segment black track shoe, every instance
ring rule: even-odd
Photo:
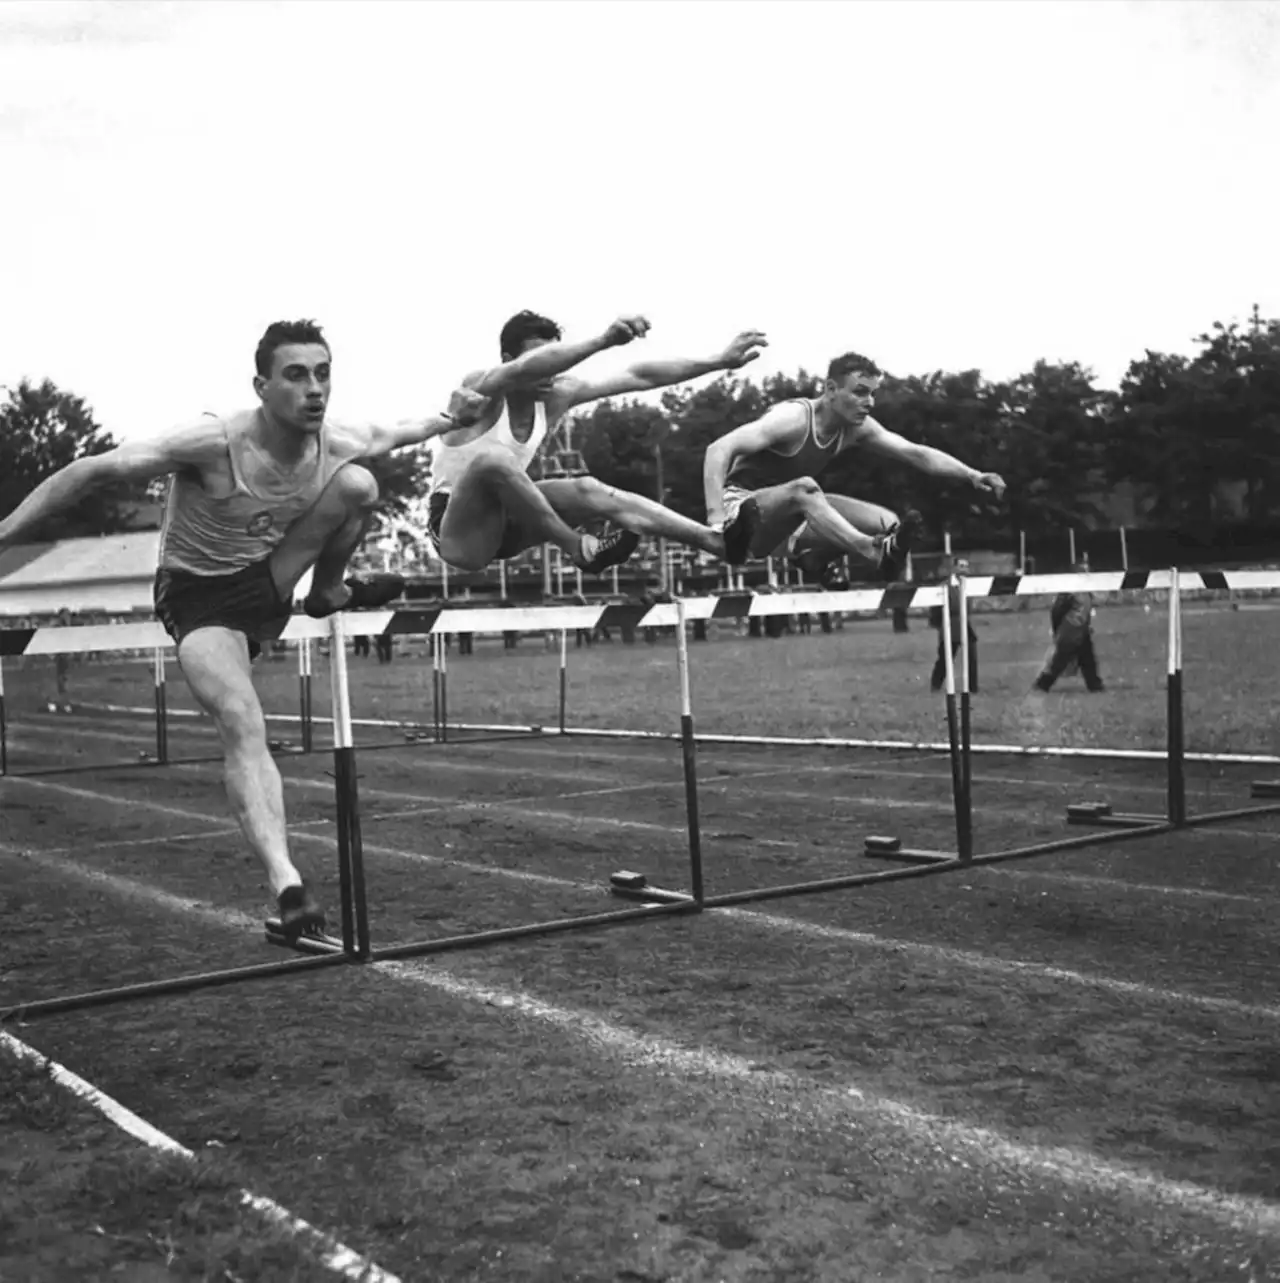
[[[303,934],[314,935],[322,933],[325,925],[325,914],[305,883],[285,888],[277,898],[282,935],[288,940],[295,940]]]
[[[599,574],[610,567],[626,562],[634,553],[640,544],[640,534],[625,530],[617,530],[596,538],[597,548],[593,557],[581,563],[580,567],[584,573]]]
[[[314,603],[309,597],[304,603],[305,612],[313,618],[324,618],[339,611],[348,611],[380,609],[402,596],[406,588],[406,581],[402,576],[391,574],[378,574],[365,579],[349,579],[345,581],[351,594],[348,600],[340,606],[331,606]]]

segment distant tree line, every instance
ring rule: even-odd
[[[1011,546],[1022,532],[1033,545],[1068,528],[1084,531],[1113,524],[1111,496],[1129,488],[1143,510],[1140,523],[1206,545],[1272,534],[1280,545],[1280,322],[1255,316],[1248,325],[1214,323],[1189,356],[1149,351],[1130,364],[1117,391],[1098,388],[1091,372],[1077,363],[1037,362],[1033,370],[1009,381],[991,382],[976,370],[887,377],[874,413],[886,426],[912,439],[953,452],[975,467],[1002,472],[1010,486],[1002,506],[977,501],[972,492],[875,459],[846,454],[823,477],[828,488],[922,511],[936,539],[947,529],[960,546]],[[803,370],[762,380],[723,377],[701,387],[668,389],[657,406],[634,400],[602,401],[578,418],[575,435],[590,472],[610,483],[655,497],[660,451],[665,503],[688,515],[702,518],[702,456],[709,442],[781,400],[820,393],[821,375]],[[114,443],[83,400],[47,381],[20,383],[0,406],[0,517],[7,513],[43,479],[75,458],[109,449]],[[40,538],[103,533],[130,526],[147,488],[126,486],[101,494],[50,524]],[[379,464],[389,511],[400,512],[425,484],[430,462],[419,450]]]

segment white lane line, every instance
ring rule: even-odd
[[[1010,1169],[1034,1182],[1050,1179],[1093,1196],[1127,1196],[1148,1205],[1201,1217],[1220,1225],[1270,1239],[1280,1238],[1280,1205],[1257,1197],[1231,1194],[1192,1182],[1171,1180],[1149,1170],[1108,1160],[1081,1148],[1032,1144],[1008,1138],[993,1128],[976,1126],[871,1093],[852,1083],[832,1087],[783,1070],[763,1070],[750,1060],[712,1048],[682,1045],[613,1024],[591,1013],[552,1005],[530,994],[487,987],[449,974],[445,969],[427,964],[375,963],[377,967],[462,999],[508,1010],[566,1032],[633,1067],[663,1072],[732,1088],[735,1102],[744,1088],[754,1096],[758,1107],[774,1117],[781,1105],[792,1123],[828,1134],[832,1124],[843,1125],[856,1135],[870,1123],[888,1127],[912,1144],[934,1154],[944,1148],[953,1163]]]
[[[751,789],[754,798],[832,804],[851,810],[934,812],[943,817],[953,809],[950,797],[933,800],[888,798],[790,790]],[[951,790],[950,776],[935,773],[886,771],[856,768],[789,766],[699,779],[699,794],[731,790],[738,781],[811,773],[839,773],[851,778],[912,779],[936,782],[941,792]],[[454,761],[436,757],[396,762],[399,768],[489,776],[524,775],[520,768],[486,761],[482,763]],[[528,800],[548,802],[609,795],[685,789],[683,778],[558,793],[530,795]],[[516,807],[523,813],[545,819],[568,815],[578,822],[585,818],[572,813],[525,811],[518,798],[501,803],[423,798],[419,795],[383,790],[380,795],[395,800],[417,799],[432,802],[437,809],[497,809]],[[1004,805],[979,798],[978,810],[985,815],[1021,815],[1028,809],[1025,803]],[[1268,836],[1266,831],[1214,825],[1213,834],[1254,840]],[[84,731],[90,737],[126,743],[151,743],[145,737],[104,730]],[[651,827],[641,821],[612,821],[600,818],[592,822],[606,826]],[[978,783],[1027,784],[1023,779],[997,777],[978,777]],[[757,844],[795,848],[801,843],[775,839],[756,838]],[[1135,789],[1125,785],[1125,791],[1155,793],[1162,791],[1152,788]],[[299,787],[317,787],[314,781],[296,781]],[[547,759],[546,748],[522,750],[536,753]],[[194,766],[175,763],[172,769],[195,770]],[[626,761],[626,754],[613,754],[616,759]],[[662,831],[684,832],[674,828]],[[1042,783],[1043,787],[1062,787]]]
[[[0,1028],[0,1045],[19,1060],[31,1064],[128,1134],[148,1147],[193,1161],[194,1153],[64,1066],[48,1058],[25,1042]],[[356,1283],[400,1283],[400,1279],[272,1200],[241,1189],[239,1201],[273,1225],[301,1241],[305,1247],[326,1269]]]
[[[990,974],[1033,977],[1098,989],[1150,1002],[1218,1012],[1251,1019],[1280,1019],[1280,1007],[1246,1003],[1233,999],[1162,988],[1040,963],[1005,959],[983,953],[828,926],[803,919],[753,910],[726,908],[707,911],[758,931],[761,927],[833,943],[893,952]],[[364,842],[364,852],[424,865],[452,868],[476,874],[599,896],[606,893],[600,886],[549,875],[470,862]],[[26,784],[118,806],[150,807],[172,815],[176,809],[46,781],[22,780]],[[336,839],[325,834],[292,833],[297,839],[337,849]],[[214,823],[218,818],[196,811],[177,811],[183,818]]]
[[[451,746],[458,750],[485,749],[503,756],[538,756],[545,762],[559,754],[577,758],[652,766],[678,762],[676,741],[638,740],[636,751],[612,749],[602,745],[586,747],[578,736],[565,740],[555,734],[548,734],[536,744],[523,744],[514,741],[492,742],[458,740]],[[775,774],[837,774],[852,778],[913,779],[949,783],[949,774],[860,765],[812,764],[793,763],[775,768]],[[975,783],[1036,789],[1060,789],[1087,784],[1088,780],[1078,780],[1069,773],[1057,781],[989,774],[979,768],[975,773]],[[1164,786],[1117,780],[1108,772],[1105,780],[1127,793],[1163,796],[1167,792]],[[732,751],[749,752],[753,746],[700,745],[699,754],[715,759]],[[446,769],[474,769],[463,763],[421,757],[411,764],[425,767],[437,764]],[[1035,759],[1040,765],[1061,766],[1059,759]],[[665,758],[646,751],[656,746],[663,747]],[[154,742],[154,737],[141,734],[134,737],[140,742]],[[945,762],[945,755],[929,754],[932,758]],[[55,731],[63,729],[51,725],[41,728]],[[93,734],[102,735],[111,733],[100,729]],[[149,709],[137,708],[138,713],[150,713]],[[22,723],[30,729],[37,723]],[[556,746],[566,744],[563,751]]]
[[[526,992],[498,989],[455,976],[439,964],[384,962],[370,964],[382,974],[468,1002],[509,1011],[564,1032],[632,1068],[699,1081],[729,1092],[734,1102],[749,1093],[759,1111],[802,1129],[829,1134],[833,1125],[845,1128],[856,1138],[877,1126],[891,1131],[911,1145],[924,1149],[937,1166],[984,1167],[992,1177],[1011,1171],[1031,1182],[1050,1180],[1095,1197],[1128,1197],[1145,1205],[1199,1217],[1223,1227],[1269,1239],[1280,1239],[1280,1205],[1260,1198],[1229,1193],[1188,1181],[1172,1180],[1149,1170],[1113,1161],[1076,1147],[1038,1145],[1012,1139],[994,1129],[970,1124],[866,1091],[854,1082],[833,1087],[787,1071],[763,1069],[746,1058],[714,1048],[684,1045],[609,1022],[589,1012],[554,1005]],[[168,910],[194,914],[238,930],[256,921],[244,914],[215,909],[159,891],[150,885],[51,859],[52,869],[113,887],[128,898],[156,903]]]

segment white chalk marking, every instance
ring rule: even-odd
[[[1111,1161],[1079,1148],[1039,1145],[1013,1140],[995,1130],[966,1123],[868,1092],[851,1082],[834,1088],[783,1070],[763,1070],[746,1058],[707,1047],[689,1047],[613,1024],[589,1012],[556,1006],[527,993],[496,989],[454,976],[437,964],[384,962],[371,964],[375,970],[407,983],[433,988],[455,998],[507,1010],[567,1032],[634,1069],[663,1071],[714,1084],[734,1083],[736,1099],[744,1086],[756,1097],[760,1108],[776,1116],[779,1104],[785,1105],[791,1125],[828,1134],[833,1123],[857,1130],[868,1121],[889,1127],[910,1142],[949,1149],[957,1158],[987,1165],[1001,1165],[1036,1180],[1050,1179],[1093,1196],[1121,1196],[1203,1218],[1236,1231],[1268,1238],[1280,1237],[1280,1205],[1250,1196],[1230,1194],[1191,1182],[1171,1180],[1147,1170]],[[135,881],[50,859],[50,868],[115,887],[131,898],[149,900],[171,910],[198,915],[238,929],[256,923],[249,915],[204,906]],[[322,1235],[334,1260],[342,1260],[352,1270],[378,1268]],[[296,1232],[319,1232],[266,1200],[260,1200]],[[109,1102],[165,1145],[187,1154],[181,1147],[114,1102]],[[347,1273],[353,1280],[363,1277],[394,1283],[391,1275]],[[325,1259],[331,1270],[343,1268]]]
[[[195,1160],[194,1153],[68,1069],[7,1032],[0,1029],[0,1044],[18,1059],[32,1064],[128,1134],[150,1148],[179,1156],[189,1161]],[[398,1278],[270,1199],[240,1190],[241,1203],[290,1235],[303,1241],[306,1247],[325,1268],[355,1283],[401,1283]]]
[[[612,1024],[590,1013],[555,1006],[526,993],[494,989],[455,976],[428,964],[374,963],[377,967],[460,998],[504,1009],[563,1030],[637,1068],[666,1070],[687,1078],[715,1083],[733,1082],[739,1093],[744,1085],[757,1096],[760,1107],[772,1114],[780,1102],[790,1106],[791,1121],[827,1131],[833,1121],[856,1129],[868,1119],[890,1127],[917,1144],[949,1148],[953,1153],[985,1165],[1002,1164],[1036,1180],[1050,1179],[1093,1195],[1120,1195],[1205,1218],[1229,1228],[1269,1238],[1280,1237],[1280,1205],[1256,1197],[1230,1194],[1191,1182],[1171,1180],[1151,1171],[1103,1159],[1089,1151],[1063,1146],[1044,1146],[1012,1140],[990,1128],[975,1126],[870,1093],[853,1084],[832,1088],[786,1071],[761,1069],[743,1057],[703,1047],[688,1047]]]

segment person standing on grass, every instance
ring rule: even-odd
[[[1099,693],[1105,690],[1099,671],[1093,643],[1092,621],[1094,612],[1092,596],[1088,591],[1063,592],[1054,599],[1050,611],[1050,619],[1054,640],[1045,660],[1044,666],[1034,685],[1035,691],[1048,692],[1060,676],[1074,674],[1077,670],[1084,679],[1089,693]],[[1083,573],[1088,571],[1088,563],[1080,563],[1073,569]]]
[[[461,384],[487,399],[478,422],[444,434],[434,452],[428,507],[428,531],[440,559],[460,571],[476,571],[541,543],[554,544],[585,573],[596,574],[631,557],[643,535],[662,537],[720,556],[725,552],[722,535],[653,500],[607,485],[590,475],[534,482],[528,471],[546,437],[571,409],[603,398],[676,385],[708,373],[739,369],[757,358],[767,341],[758,331],[744,331],[720,352],[704,359],[639,360],[619,374],[590,378],[568,373],[592,355],[646,337],[651,326],[644,316],[621,316],[596,337],[566,343],[557,322],[526,310],[507,320],[499,335],[500,364],[469,373]],[[605,521],[618,528],[601,537],[576,529]]]
[[[869,415],[884,375],[873,360],[851,351],[830,362],[823,392],[817,399],[802,398],[781,402],[756,421],[734,429],[710,444],[704,456],[704,492],[709,526],[724,532],[725,560],[731,564],[787,551],[807,579],[829,589],[846,586],[839,564],[847,554],[875,566],[885,581],[897,580],[923,525],[919,514],[909,510],[901,519],[885,508],[863,500],[824,493],[816,478],[840,455],[851,450],[904,463],[938,479],[961,481],[999,500],[1006,486],[999,474],[977,471],[942,451],[916,443],[884,428]]]
[[[251,664],[264,643],[279,637],[291,615],[294,590],[308,569],[314,574],[303,608],[313,617],[384,605],[404,592],[403,578],[386,575],[360,580],[345,577],[348,561],[360,544],[379,496],[374,475],[361,462],[474,422],[484,398],[465,390],[454,391],[447,412],[393,426],[335,424],[326,418],[331,384],[331,351],[320,327],[312,321],[279,321],[268,326],[256,349],[253,385],[260,405],[225,417],[205,416],[148,440],[124,443],[107,452],[76,460],[38,485],[0,525],[0,549],[16,542],[102,485],[170,477],[154,591],[155,613],[177,645],[179,663],[196,700],[213,719],[224,748],[227,799],[245,838],[266,871],[286,937],[323,929],[324,913],[290,857],[281,778],[270,751],[263,710],[252,681]]]

